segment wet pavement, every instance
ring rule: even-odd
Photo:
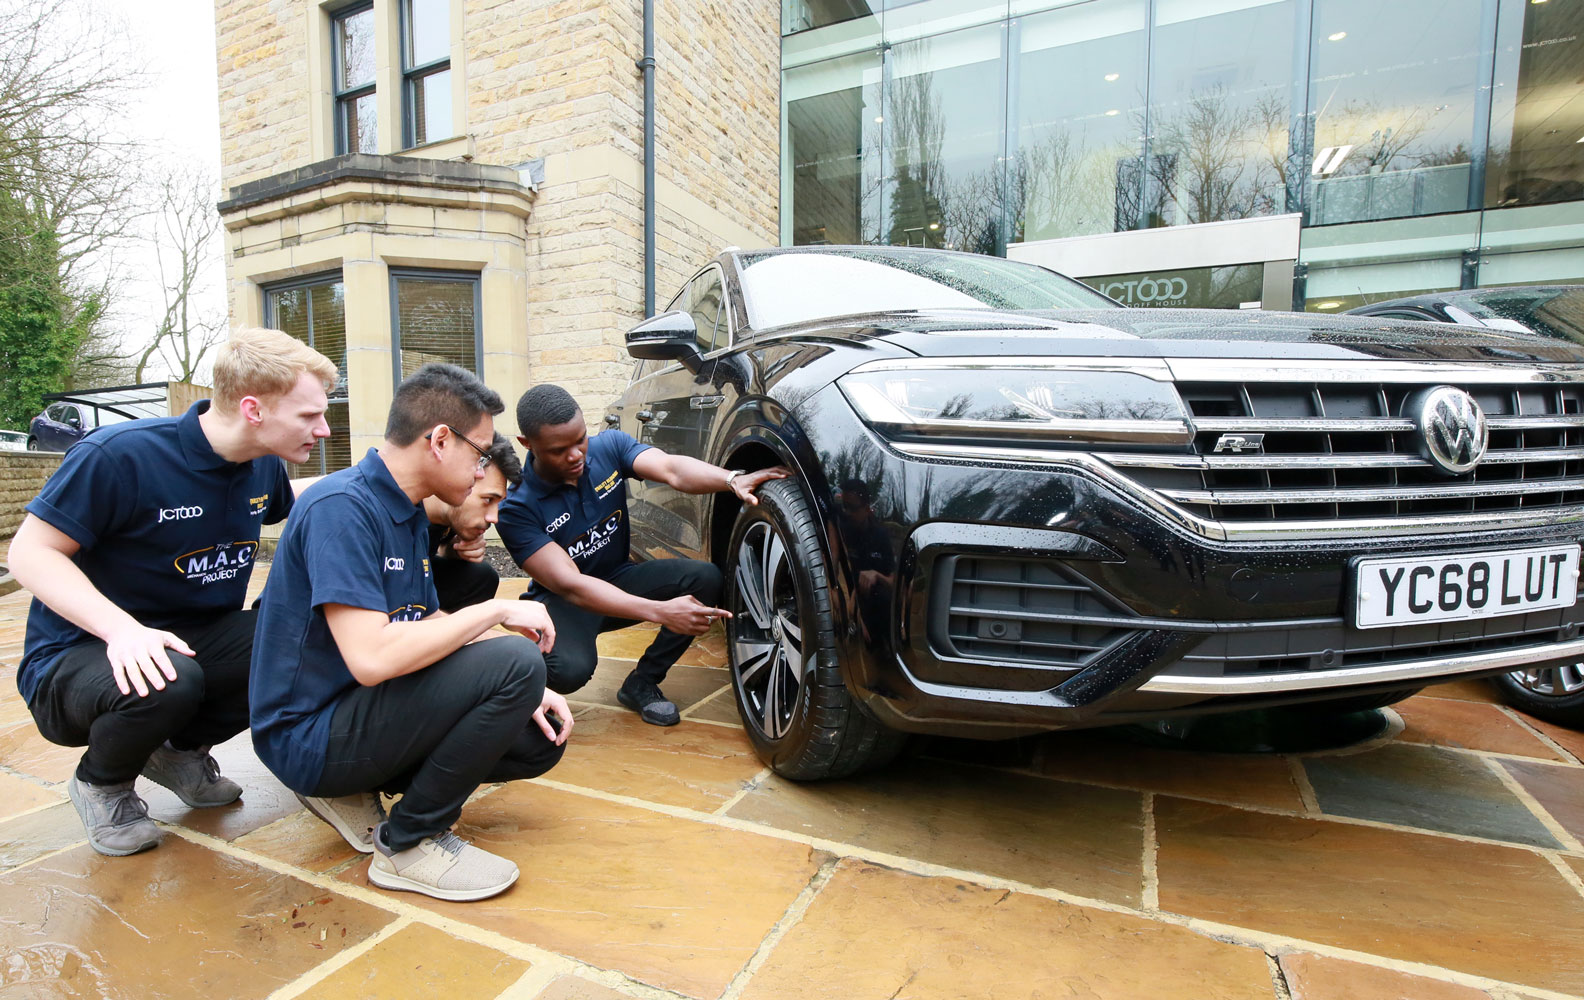
[[[665,687],[685,717],[675,729],[650,728],[614,704],[615,687],[649,639],[643,627],[605,636],[596,680],[573,701],[579,721],[565,762],[543,780],[482,788],[464,812],[460,833],[520,864],[522,879],[496,899],[460,905],[370,887],[366,861],[311,815],[255,760],[245,734],[215,751],[225,772],[247,789],[235,806],[191,811],[159,786],[138,782],[167,835],[158,850],[119,860],[92,852],[63,789],[79,752],[42,741],[14,690],[27,596],[0,597],[0,997],[384,998],[435,997],[590,1000],[630,997],[882,1000],[886,998],[1266,998],[1270,1000],[1528,1000],[1584,996],[1584,737],[1495,705],[1483,683],[1444,684],[1396,707],[1388,734],[1356,747],[1318,754],[1245,756],[1163,749],[1104,732],[1069,733],[999,745],[928,741],[886,771],[859,780],[802,786],[772,777],[753,755],[736,721],[719,633],[696,642]]]

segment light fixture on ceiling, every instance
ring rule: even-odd
[[[875,116],[873,120],[876,124],[883,123],[884,119],[883,116]]]
[[[1538,5],[1547,2],[1547,0],[1531,0],[1531,4]]]
[[[1316,309],[1334,309],[1339,307],[1342,303],[1339,301],[1332,300],[1330,301],[1321,302],[1316,305]]]
[[[1316,156],[1312,166],[1311,176],[1321,177],[1330,176],[1336,172],[1354,148],[1353,144],[1340,146],[1322,148]]]
[[[937,230],[941,227],[939,222],[931,222],[928,227],[928,228],[933,231]]]
[[[1110,109],[1105,112],[1105,116],[1116,116],[1120,114],[1119,109]]]
[[[1114,82],[1119,79],[1120,74],[1113,72],[1114,73],[1109,73],[1104,76],[1104,80],[1107,82]]]
[[[1344,39],[1347,35],[1347,31],[1339,31],[1328,35],[1328,40],[1335,42]]]

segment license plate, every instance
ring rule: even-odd
[[[1362,559],[1357,564],[1355,626],[1362,629],[1419,623],[1468,620],[1573,606],[1577,598],[1580,552],[1577,544],[1453,555]]]

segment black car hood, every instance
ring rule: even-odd
[[[836,319],[764,332],[764,337],[786,335],[860,341],[879,339],[920,356],[1076,356],[1300,360],[1364,360],[1584,363],[1584,347],[1537,336],[1444,324],[1287,312],[1126,308],[1122,309],[1040,311],[948,310],[885,313]]]

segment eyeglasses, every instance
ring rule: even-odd
[[[464,441],[476,451],[480,456],[476,464],[476,469],[483,470],[491,463],[492,459],[488,451],[482,448],[461,432],[449,424],[444,425],[455,436]],[[426,440],[432,440],[433,432],[425,436]]]

